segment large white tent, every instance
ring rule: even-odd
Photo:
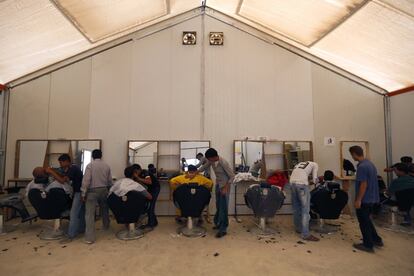
[[[413,86],[414,57],[414,2],[410,0],[298,0],[291,1],[276,0],[139,0],[96,0],[82,1],[60,0],[6,0],[0,2],[0,30],[2,34],[0,41],[0,83],[13,85],[13,81],[51,65],[151,25],[180,15],[207,11],[210,15],[218,17],[222,14],[229,16],[277,39],[279,43],[286,43],[297,51],[301,51],[332,66],[336,67],[381,93],[385,93]]]

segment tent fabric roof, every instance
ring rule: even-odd
[[[387,91],[393,91],[414,85],[414,0],[219,0],[120,0],[2,0],[0,6],[0,83],[8,83],[42,68],[152,25],[205,5],[304,51],[355,75]]]

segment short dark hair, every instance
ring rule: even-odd
[[[196,157],[203,157],[204,156],[203,153],[199,152],[201,153],[197,153]]]
[[[396,164],[392,167],[395,167],[393,168],[399,171],[404,172],[406,174],[408,174],[410,171],[410,169],[408,165],[404,163],[398,163]]]
[[[188,167],[188,171],[190,172],[194,172],[197,171],[197,167],[193,165],[189,165]]]
[[[404,156],[400,158],[401,163],[412,163],[413,159],[412,157],[408,156]]]
[[[152,169],[156,167],[155,166],[154,164],[148,164],[148,169]]]
[[[133,164],[131,167],[135,170],[142,170],[141,166],[138,164]]]
[[[218,152],[213,148],[209,148],[205,153],[205,156],[207,159],[216,157],[218,156]]]
[[[100,149],[96,149],[92,151],[92,158],[95,159],[101,159],[102,157],[102,151]]]
[[[328,181],[332,181],[334,178],[334,173],[330,170],[326,170],[324,173],[324,180]]]
[[[364,152],[362,148],[363,147],[361,147],[357,145],[353,146],[349,148],[349,152],[352,154],[354,154],[360,157],[363,156],[364,156]]]
[[[69,154],[63,154],[59,156],[58,161],[64,162],[62,161],[67,161],[71,162],[71,156],[70,158]]]
[[[124,169],[124,176],[127,178],[132,178],[134,172],[136,171],[134,167],[132,166],[130,166]]]

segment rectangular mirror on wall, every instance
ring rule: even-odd
[[[83,173],[84,172],[85,172],[86,167],[92,160],[92,151],[95,149],[101,149],[101,141],[99,140],[73,140],[75,141],[71,141],[71,146],[73,162],[81,167]]]
[[[262,162],[264,147],[264,141],[257,141],[236,140],[234,143],[234,160],[235,172],[251,172],[254,176],[258,176],[263,166],[263,160]]]
[[[353,159],[349,151],[349,148],[353,146],[359,146],[363,149],[365,157],[369,158],[369,143],[366,141],[341,141],[340,144],[340,159],[341,177],[345,179],[347,178],[350,179],[354,178],[356,173],[357,165],[358,162],[353,160]]]
[[[59,156],[63,154],[68,154],[72,159],[73,163],[81,167],[83,171],[91,161],[91,156],[94,149],[101,149],[101,140],[92,140],[86,139],[84,140],[17,140],[16,145],[15,172],[15,179],[21,179],[32,178],[32,172],[35,167],[42,166],[48,166],[56,168],[60,166],[58,160]]]
[[[313,151],[312,142],[310,141],[285,141],[284,144],[284,151],[286,163],[286,169],[289,171],[293,170],[296,164],[297,164],[304,161],[313,161]]]
[[[141,165],[142,169],[147,169],[149,164],[157,165],[158,147],[158,142],[154,141],[128,141],[128,165],[137,164]]]
[[[15,177],[24,179],[25,178],[32,178],[32,172],[35,167],[43,166],[46,154],[48,143],[48,141],[38,141],[32,140],[34,141],[17,141],[16,155],[15,164]]]
[[[210,146],[210,142],[208,141],[181,141],[180,144],[180,161],[181,171],[187,171],[188,164],[189,165],[196,165],[200,162],[197,158],[197,154],[201,153],[202,154],[204,155],[207,150]]]
[[[285,169],[285,155],[282,141],[266,141],[264,144],[264,157],[263,159],[266,165],[267,176],[268,175],[269,175],[276,171],[284,171]]]

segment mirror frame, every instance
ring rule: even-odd
[[[15,154],[14,171],[14,178],[17,179],[22,179],[20,178],[19,177],[19,167],[21,142],[29,142],[33,141],[44,142],[69,142],[76,141],[92,141],[99,142],[99,149],[102,149],[102,139],[91,139],[87,138],[89,139],[17,139],[16,142]]]
[[[132,142],[156,142],[157,144],[157,157],[159,154],[159,147],[160,143],[165,142],[175,143],[179,143],[179,147],[181,150],[181,143],[184,142],[205,142],[209,144],[209,149],[211,146],[211,141],[209,140],[160,140],[142,139],[129,139],[128,141],[127,139],[126,147],[127,151],[126,152],[126,166],[129,166],[129,143]],[[179,153],[178,163],[180,163],[181,158],[181,153]],[[158,170],[158,157],[157,159],[157,163],[156,166]]]
[[[348,180],[353,180],[355,179],[355,175],[353,176],[345,176],[343,170],[343,154],[342,149],[344,145],[344,143],[364,143],[365,145],[365,149],[364,156],[368,159],[370,159],[370,152],[369,145],[369,141],[357,140],[343,140],[345,141],[340,141],[339,153],[339,157],[340,167],[339,166],[340,171],[340,175],[341,179]]]

